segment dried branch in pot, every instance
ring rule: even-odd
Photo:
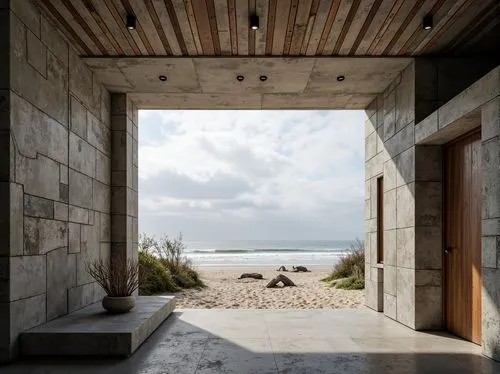
[[[86,263],[86,269],[89,275],[96,280],[99,285],[103,288],[108,296],[113,297],[123,297],[132,295],[139,285],[139,276],[138,278],[139,268],[137,262],[133,261],[127,261],[119,257],[114,259],[113,258],[113,263],[105,262],[101,259]]]

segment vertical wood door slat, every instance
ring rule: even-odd
[[[445,276],[445,310],[446,326],[449,331],[476,343],[480,345],[481,337],[481,142],[480,133],[477,132],[451,144],[445,148],[445,245],[452,250],[445,256],[444,266]]]

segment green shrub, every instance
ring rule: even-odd
[[[335,282],[334,286],[337,288],[348,289],[363,289],[364,287],[365,266],[364,245],[358,238],[356,241],[351,247],[348,254],[341,257],[338,263],[334,267],[331,274],[321,280],[327,282],[331,282],[335,280],[342,279],[341,281]]]
[[[161,263],[159,259],[150,253],[140,249],[139,254],[139,295],[150,295],[168,292],[175,292],[180,291],[180,289],[173,279],[170,273]]]
[[[359,290],[364,289],[365,283],[364,278],[359,278],[354,276],[352,277],[346,278],[339,281],[335,286],[335,287],[339,289],[354,290]]]
[[[144,234],[140,236],[139,246],[145,260],[147,254],[149,263],[154,262],[155,269],[163,271],[162,275],[163,279],[167,273],[170,281],[178,290],[182,288],[200,288],[205,286],[200,278],[198,273],[188,258],[184,254],[184,246],[181,234],[177,238],[171,239],[167,236],[162,237],[159,241]],[[151,287],[146,284],[144,285],[145,291]]]

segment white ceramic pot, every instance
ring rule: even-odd
[[[117,297],[113,297],[105,296],[102,301],[102,305],[104,309],[110,313],[118,314],[119,313],[125,313],[130,311],[135,305],[135,297],[133,296]]]

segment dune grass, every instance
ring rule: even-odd
[[[357,238],[356,241],[351,247],[348,254],[344,255],[334,267],[331,273],[321,281],[330,283],[330,286],[342,289],[355,290],[364,289],[365,283],[365,270],[364,243]]]
[[[162,237],[159,241],[144,234],[140,236],[139,251],[139,293],[142,295],[150,295],[168,292],[177,292],[183,289],[190,288],[202,288],[204,285],[197,271],[190,261],[184,254],[184,246],[181,234],[177,238],[171,239],[167,236]]]

